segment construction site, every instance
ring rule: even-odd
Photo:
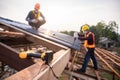
[[[86,73],[77,73],[79,72],[75,71],[81,67],[83,63],[86,50],[83,45],[83,44],[84,43],[79,40],[75,40],[74,42],[74,37],[61,33],[53,31],[49,31],[45,29],[41,28],[39,32],[37,32],[26,24],[9,19],[1,17],[0,18],[0,80],[120,80],[120,55],[116,54],[102,48],[96,47],[95,50],[95,55],[97,59],[99,68],[97,72],[93,69],[93,64],[91,60],[88,64],[87,68]],[[24,53],[31,53],[28,55],[24,55]],[[23,56],[22,57],[22,58],[19,57]]]

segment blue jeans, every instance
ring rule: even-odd
[[[94,54],[94,49],[96,48],[88,48],[88,50],[85,56],[84,61],[84,62],[81,69],[83,69],[81,70],[85,72],[86,70],[86,68],[90,59],[91,58],[94,65],[94,69],[97,70],[98,70],[98,64]]]

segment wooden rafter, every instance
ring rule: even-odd
[[[25,36],[25,34],[18,32],[12,32],[4,31],[0,31],[1,36],[2,35],[11,36],[17,36],[17,37],[21,36]]]
[[[101,56],[95,51],[96,56],[99,57],[100,60],[105,63],[106,66],[116,74],[116,76],[120,77],[120,74],[114,69],[112,68],[114,67],[112,67],[108,64],[109,63],[105,61],[102,57],[103,56]]]

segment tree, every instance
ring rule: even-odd
[[[112,36],[110,38],[116,41],[118,41],[118,36],[119,38],[118,33],[118,26],[116,22],[114,21],[110,21],[108,25],[109,30],[112,32]]]
[[[103,37],[104,33],[104,29],[106,25],[104,22],[105,21],[100,21],[102,22],[98,22],[97,25],[93,26],[95,25],[91,26],[90,27],[90,31],[94,32],[95,36],[95,37],[96,41],[95,39],[97,45],[99,41],[100,36],[101,37]]]
[[[60,31],[60,32],[68,35],[73,36],[73,35],[75,31]]]
[[[100,37],[102,37],[104,34],[104,30],[106,26],[105,22],[103,21],[99,22],[98,22],[96,26],[96,29]]]
[[[98,43],[100,37],[106,37],[113,40],[114,41],[119,42],[120,43],[119,39],[118,38],[119,34],[118,36],[118,33],[116,33],[116,29],[118,32],[118,26],[116,22],[114,21],[110,21],[108,25],[104,23],[106,22],[102,21],[100,22],[98,22],[97,25],[93,26],[95,25],[91,26],[90,25],[90,30],[95,33],[96,43]]]

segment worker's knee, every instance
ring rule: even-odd
[[[38,23],[42,25],[46,23],[46,20],[39,20]]]

